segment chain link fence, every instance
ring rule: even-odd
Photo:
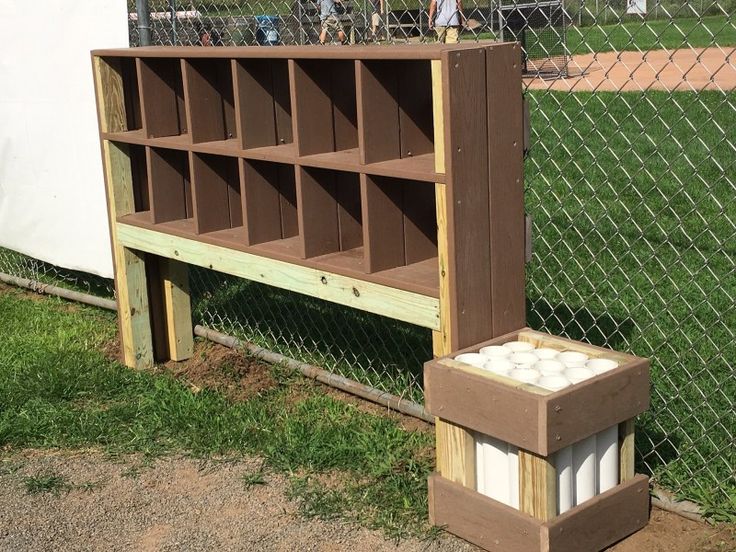
[[[528,320],[531,327],[652,358],[652,409],[641,418],[637,438],[639,470],[653,475],[658,485],[699,503],[714,517],[733,517],[736,503],[736,371],[736,166],[736,43],[735,0],[563,0],[557,1],[463,0],[466,24],[460,40],[519,39],[525,50],[525,93],[531,108],[532,148],[525,165],[526,206],[534,221],[534,254],[527,273]],[[200,269],[192,272],[196,322],[421,403],[422,362],[431,356],[431,333],[412,326]],[[317,42],[320,25],[317,7],[311,0],[249,2],[220,0],[181,2],[149,1],[151,44],[199,45],[306,44]],[[345,0],[337,11],[350,42],[432,42],[426,0]],[[109,281],[69,272],[0,248],[0,271],[43,281],[58,281],[102,295],[113,294]],[[130,43],[137,46],[140,40],[136,3],[129,3]]]

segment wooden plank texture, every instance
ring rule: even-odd
[[[149,191],[151,214],[153,223],[159,223],[187,218],[187,195],[191,195],[189,176],[188,156],[185,152],[146,147],[146,154],[148,173],[147,179]]]
[[[556,469],[550,458],[546,458],[523,450],[519,450],[519,501],[520,511],[524,512],[539,520],[544,521],[550,520],[556,516],[557,491],[556,486]]]
[[[233,216],[238,217],[229,210],[232,202],[234,210],[240,208],[240,186],[236,159],[231,158],[190,153],[190,162],[192,178],[194,217],[195,229],[198,234],[206,233],[233,227],[233,222],[238,222],[237,218],[233,221]]]
[[[325,68],[330,73],[330,92],[333,109],[332,117],[334,133],[334,152],[358,147],[357,115],[356,96],[355,65],[353,61],[345,60],[331,62],[329,67]]]
[[[123,223],[116,223],[116,230],[122,243],[128,247],[233,275],[337,303],[432,329],[439,328],[439,304],[436,298],[402,290],[325,271],[201,242]]]
[[[115,58],[104,58],[93,56],[93,70],[95,74],[95,82],[99,127],[101,132],[119,132],[128,130],[125,106],[125,92],[121,65],[121,61]]]
[[[278,165],[269,163],[240,159],[241,176],[243,184],[242,201],[244,216],[245,241],[246,245],[253,245],[283,238],[280,215],[280,197],[278,185]]]
[[[619,424],[619,451],[620,473],[620,480],[622,483],[633,479],[635,475],[635,418],[633,417]]]
[[[193,330],[189,286],[189,270],[186,264],[175,260],[161,258],[161,274],[163,290],[164,311],[166,318],[166,327],[169,356],[171,360],[180,361],[191,358],[193,351]]]
[[[287,60],[272,60],[270,63],[272,71],[273,95],[276,132],[276,143],[280,145],[293,142],[292,111],[289,84],[289,72]]]
[[[274,103],[271,61],[253,59],[255,60],[232,60],[235,94],[235,106],[239,143],[243,149],[277,145],[276,121],[275,116],[271,116],[274,112]]]
[[[434,152],[433,129],[432,81],[430,62],[424,61],[395,62],[398,78],[399,119],[400,141],[400,157],[405,158]]]
[[[523,120],[521,68],[521,52],[518,46],[501,45],[487,48],[487,63],[488,165],[488,186],[490,229],[489,241],[490,251],[491,313],[494,335],[499,335],[525,326],[526,313],[525,292],[525,232],[523,185]]]
[[[435,197],[435,187],[424,184],[410,181],[396,181],[396,184],[401,186],[403,193],[402,207],[404,222],[404,237],[405,259],[407,265],[437,256],[437,227]]]
[[[650,402],[649,360],[639,359],[627,365],[582,382],[548,398],[545,405],[546,431],[546,443],[540,443],[540,449],[549,454],[605,429],[632,418],[648,409]]]
[[[629,481],[599,495],[572,509],[543,525],[541,538],[548,543],[545,549],[551,552],[568,552],[574,550],[588,550],[593,551],[602,550],[645,526],[649,516],[649,492],[648,477],[639,475]]]
[[[403,235],[402,190],[393,180],[365,175],[361,175],[362,207],[365,219],[363,229],[366,272],[371,273],[394,267],[405,265],[404,245],[401,239]]]
[[[297,173],[297,201],[302,254],[302,258],[309,258],[334,252],[339,250],[339,232],[334,173],[318,169],[307,169],[301,168]]]
[[[537,394],[530,387],[521,387],[491,374],[447,359],[428,361],[424,369],[425,406],[428,412],[445,420],[494,437],[540,455],[548,456],[561,449],[644,411],[648,408],[649,387],[648,360],[640,359],[612,371],[554,393]]]
[[[183,108],[183,98],[181,66],[178,59],[137,59],[138,80],[140,91],[143,130],[146,137],[151,138],[178,135],[187,131]]]
[[[346,251],[363,245],[361,198],[360,182],[359,175],[351,173],[337,173],[335,177],[338,223],[339,229],[340,251]]]
[[[190,138],[193,143],[207,142],[217,140],[222,140],[227,137],[224,113],[224,90],[220,87],[221,83],[218,74],[218,63],[213,60],[182,60],[182,69],[187,120]],[[228,83],[231,88],[232,83]]]
[[[399,158],[400,154],[398,95],[398,81],[393,63],[388,61],[374,61],[370,62],[356,62],[356,81],[358,104],[358,129],[360,156],[360,161],[364,164]]]
[[[320,62],[312,60],[302,61],[289,60],[290,87],[294,134],[294,140],[299,156],[334,151],[333,109],[330,94],[330,75],[325,70],[324,62]]]
[[[541,522],[521,512],[456,483],[447,480],[437,474],[429,476],[430,508],[433,523],[462,538],[487,550],[510,552],[542,552],[543,548],[541,538]],[[569,551],[583,549],[570,547]]]
[[[488,242],[490,234],[489,211],[486,97],[486,53],[484,47],[476,50],[462,50],[443,53],[443,109],[445,136],[445,158],[448,181],[446,205],[447,209],[448,257],[447,275],[450,292],[449,306],[453,350],[479,342],[494,335],[492,325],[493,309],[491,291],[491,271]]]
[[[111,242],[115,272],[115,283],[123,361],[129,368],[144,369],[153,365],[153,341],[149,316],[144,255],[123,246],[118,236],[116,221],[117,217],[134,212],[131,165],[127,146],[103,140],[102,147],[104,172],[108,204],[108,213],[111,224]]]

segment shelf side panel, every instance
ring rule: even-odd
[[[246,239],[246,245],[254,245],[283,238],[280,220],[280,196],[278,186],[278,165],[262,162],[240,159],[243,187],[243,198],[244,224]]]
[[[290,165],[280,164],[278,167],[278,182],[279,190],[281,230],[282,238],[287,238],[297,236],[299,232],[297,208],[297,197],[295,177],[295,167]]]
[[[336,173],[336,187],[340,244],[340,251],[346,251],[363,245],[361,198],[359,175],[354,173]]]
[[[296,181],[297,187],[297,200],[302,252],[303,259],[339,251],[339,233],[335,184],[335,174],[329,171],[299,168]]]
[[[517,44],[500,47],[494,46],[487,48],[488,132],[488,145],[490,216],[490,233],[491,287],[493,310],[492,315],[494,335],[499,335],[526,326],[525,279],[525,230],[523,168],[523,114],[521,68],[521,51]]]
[[[273,114],[274,108],[274,101],[272,90],[271,61],[254,59],[233,61],[235,84],[236,110],[239,128],[240,144],[243,149],[277,145],[276,121]]]
[[[273,87],[273,97],[275,117],[276,135],[276,144],[286,144],[293,143],[292,113],[289,83],[289,73],[287,60],[271,60],[272,79]]]
[[[190,152],[190,162],[192,174],[195,232],[199,234],[221,230],[229,227],[229,197],[228,170],[224,158],[195,154]],[[227,159],[227,161],[235,162],[235,160]]]
[[[399,136],[398,85],[392,62],[385,61],[373,62],[359,62],[356,65],[357,78],[358,118],[360,161],[364,164],[400,158]]]
[[[366,175],[361,175],[361,187],[364,222],[363,228],[364,234],[365,268],[368,273],[376,272],[405,265],[404,246],[402,241],[403,231],[402,196],[401,189],[390,180],[382,177],[373,177]]]
[[[432,83],[430,62],[406,62],[401,64],[398,72],[399,100],[399,118],[401,158],[410,157],[434,152],[433,133]]]
[[[334,145],[335,152],[358,147],[357,124],[357,111],[355,85],[355,63],[350,60],[333,61],[330,72],[331,80],[331,98],[333,106],[333,119]]]
[[[289,70],[295,134],[294,139],[300,156],[334,151],[333,107],[330,95],[330,89],[331,81],[328,69],[329,65],[322,60],[289,60]]]
[[[193,143],[198,143],[226,139],[225,123],[223,107],[223,96],[220,86],[220,82],[216,60],[193,60],[182,60],[182,70],[184,78],[184,86],[189,134]]]
[[[425,183],[419,183],[411,181],[405,181],[403,187],[404,237],[405,260],[406,264],[410,264],[438,256],[437,237],[437,225],[434,187]]]
[[[189,171],[188,160],[186,152],[171,150],[161,150],[156,148],[146,147],[146,157],[147,161],[151,216],[154,224],[187,218],[186,197],[186,183]]]
[[[139,87],[143,130],[146,137],[151,138],[173,136],[186,132],[181,68],[179,60],[146,58],[136,58]]]
[[[491,301],[491,276],[489,238],[490,234],[489,211],[486,93],[485,48],[456,51],[445,51],[442,58],[443,106],[445,137],[445,156],[447,180],[447,226],[449,298],[452,350],[460,349],[493,337],[492,318],[494,306]]]

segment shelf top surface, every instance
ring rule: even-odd
[[[468,42],[456,44],[444,44],[440,43],[424,44],[389,45],[382,46],[372,45],[341,45],[281,46],[267,47],[263,46],[217,47],[185,46],[180,47],[158,46],[116,49],[100,49],[91,51],[93,56],[155,58],[265,58],[288,59],[374,59],[378,60],[425,59],[440,59],[444,51],[475,49],[503,43],[490,41]]]

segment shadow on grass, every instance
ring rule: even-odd
[[[192,272],[192,295],[196,322],[233,334],[278,352],[319,366],[390,392],[421,401],[422,363],[431,358],[431,333],[426,329],[295,293],[227,276],[198,268]]]

